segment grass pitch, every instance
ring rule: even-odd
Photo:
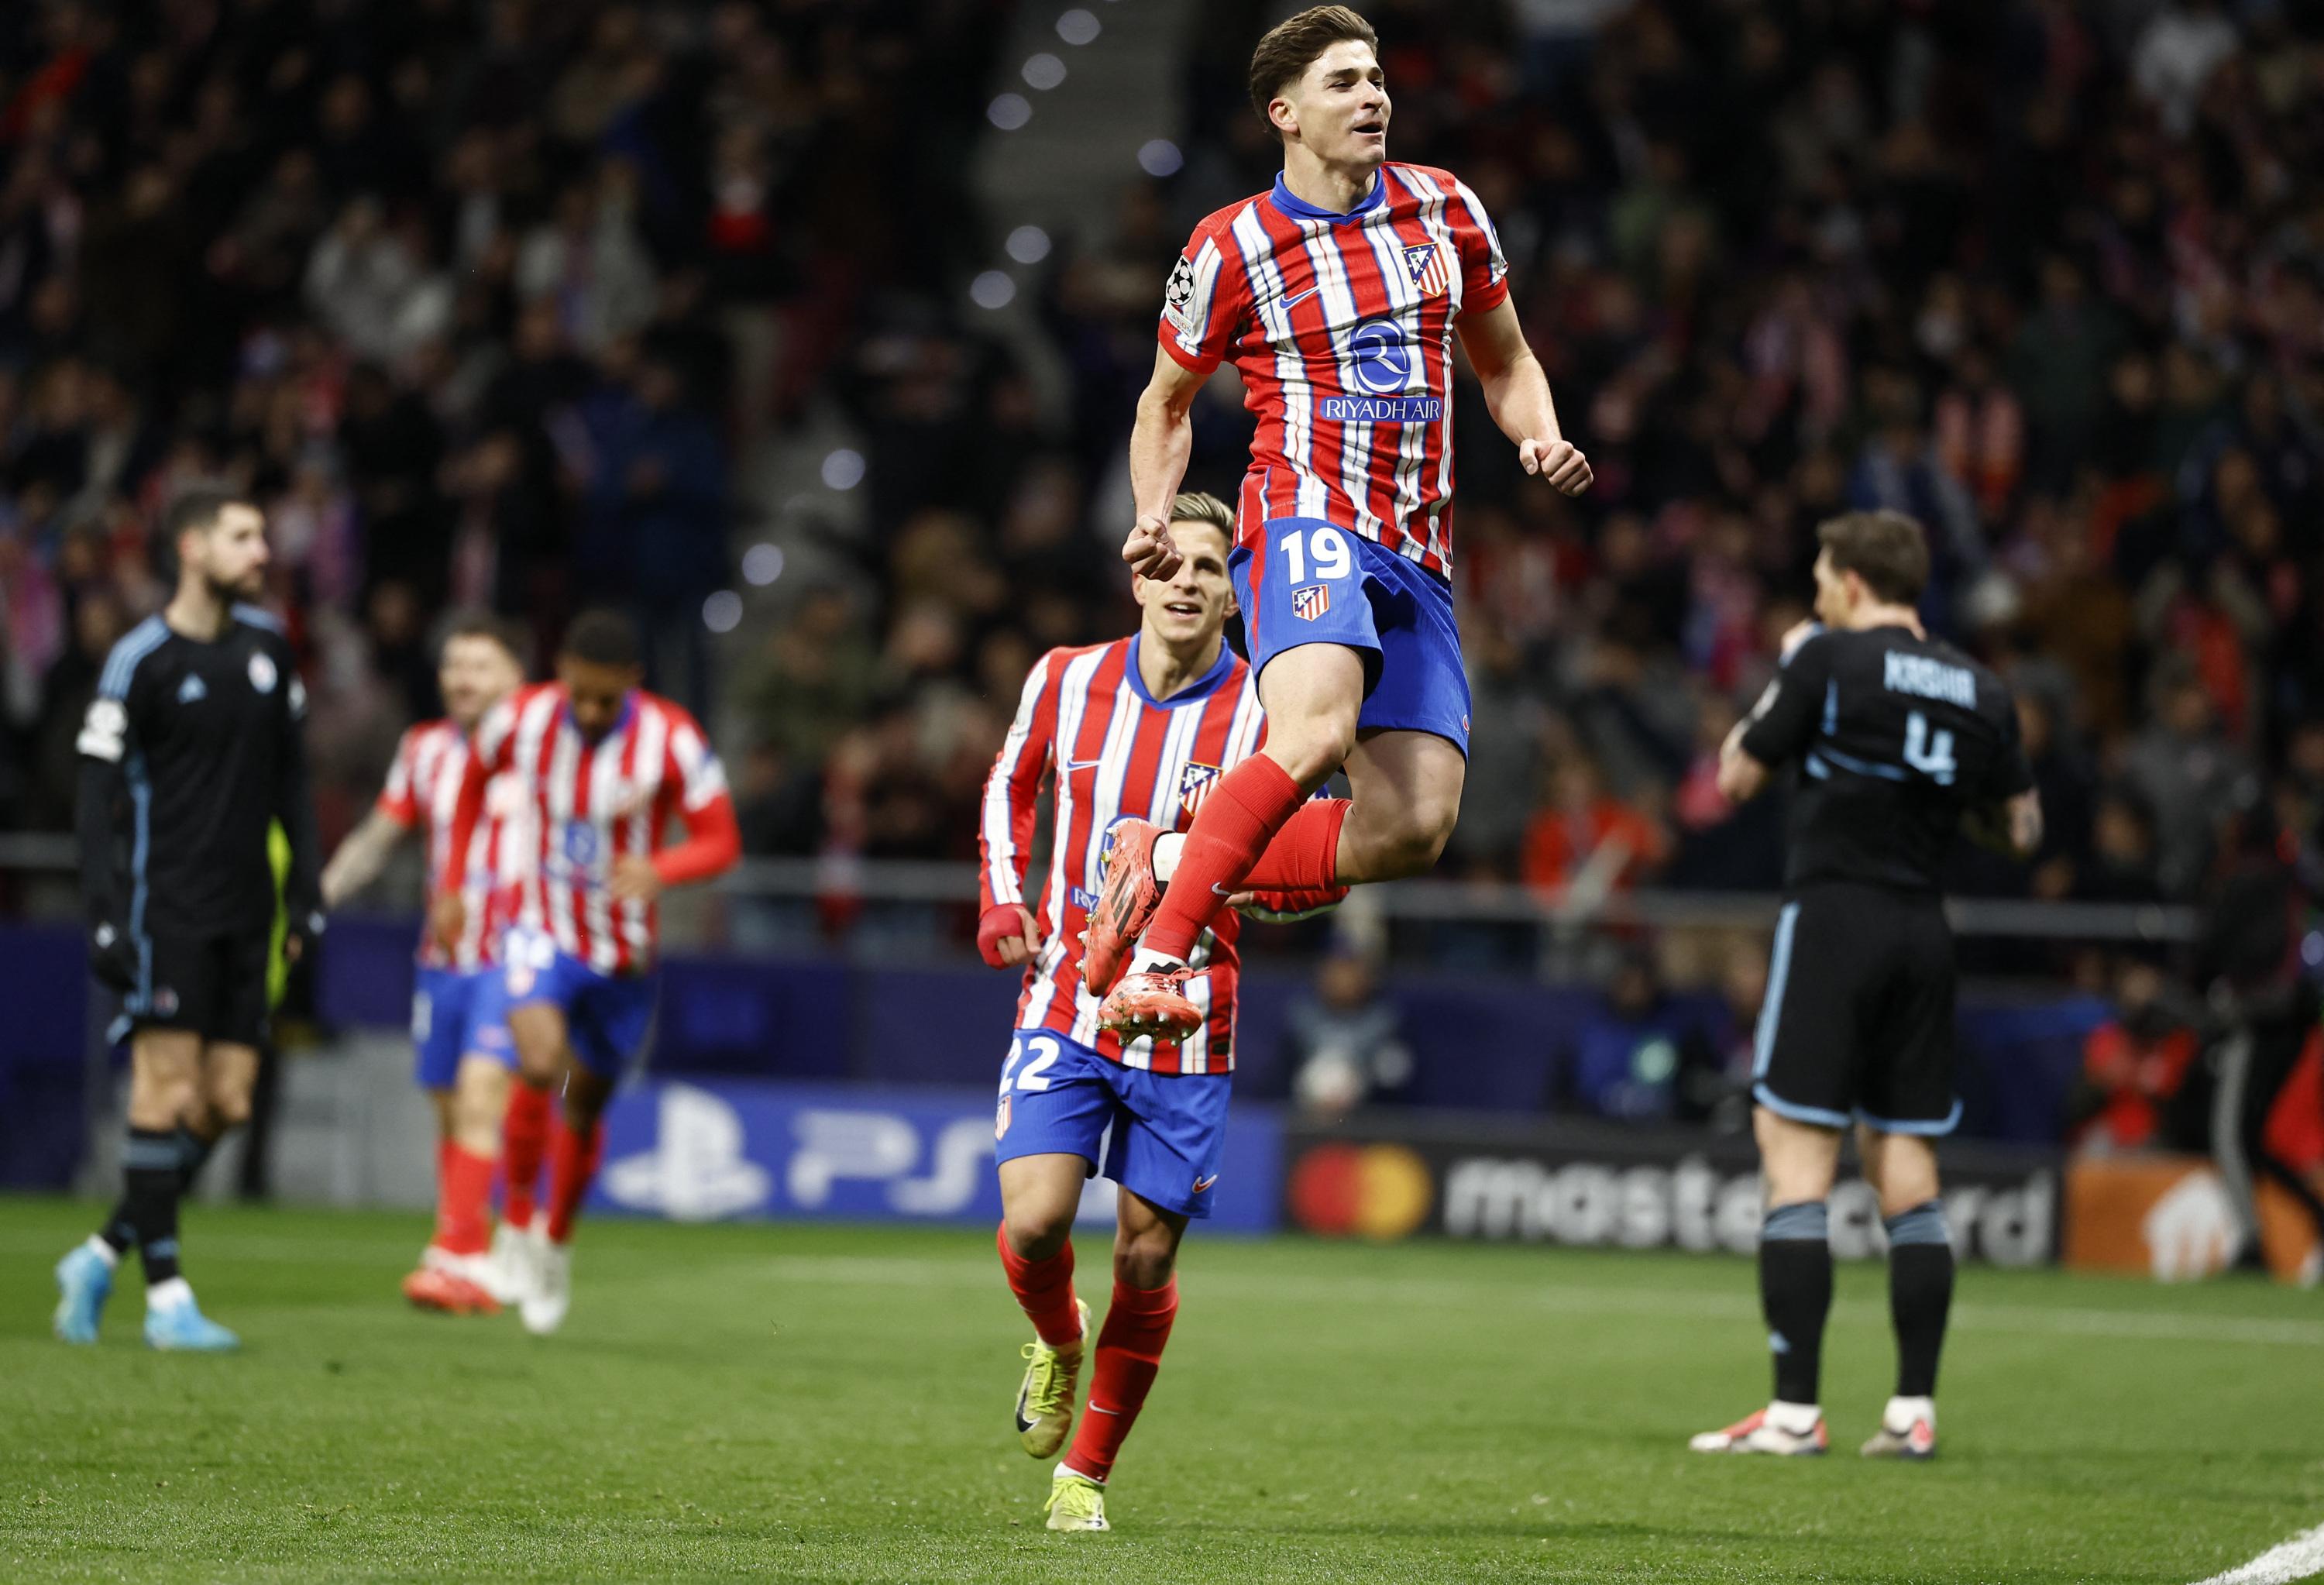
[[[2181,1290],[2050,1274],[1964,1273],[1943,1379],[1942,1456],[1929,1467],[1866,1463],[1853,1455],[1891,1385],[1883,1277],[1876,1267],[1843,1267],[1826,1367],[1835,1456],[1788,1462],[1690,1455],[1685,1436],[1748,1412],[1767,1390],[1748,1265],[1732,1258],[1194,1239],[1182,1263],[1183,1307],[1159,1383],[1113,1479],[1111,1536],[1055,1537],[1040,1528],[1047,1470],[1017,1451],[1009,1418],[1024,1333],[983,1232],[594,1222],[582,1231],[572,1320],[556,1339],[530,1339],[514,1322],[418,1315],[394,1291],[425,1233],[415,1216],[200,1210],[187,1215],[188,1268],[208,1312],[244,1334],[236,1357],[154,1356],[141,1346],[142,1285],[125,1273],[97,1349],[70,1350],[49,1338],[52,1259],[95,1222],[92,1205],[0,1200],[0,1573],[11,1579],[696,1578],[1039,1581],[1448,1580],[2198,1580],[2324,1518],[2324,1303],[2243,1283]],[[1083,1238],[1084,1294],[1102,1306],[1104,1237]]]

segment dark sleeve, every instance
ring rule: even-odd
[[[1831,674],[1831,640],[1821,632],[1803,641],[1768,685],[1751,714],[1740,746],[1762,765],[1774,769],[1800,757],[1812,742],[1823,710]]]
[[[290,845],[290,863],[283,891],[286,914],[292,931],[311,934],[320,928],[319,843],[304,739],[307,714],[305,691],[286,646],[276,662],[290,681],[285,690],[285,709],[280,722],[283,738],[278,760],[279,775],[276,813]]]
[[[2034,788],[2036,779],[2023,745],[2015,700],[2005,685],[2001,689],[2001,743],[1988,772],[1986,796],[1995,800],[2008,799]]]
[[[81,858],[81,886],[87,920],[92,929],[109,923],[118,930],[125,927],[125,910],[117,839],[116,812],[125,793],[125,780],[119,762],[84,757],[80,763],[76,825]]]
[[[76,744],[80,764],[75,825],[81,855],[82,892],[87,919],[91,928],[111,924],[118,932],[126,928],[127,893],[120,840],[120,814],[129,797],[124,761],[134,744],[133,712],[136,674],[134,670],[116,692],[101,688],[88,708]]]

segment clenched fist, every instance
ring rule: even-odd
[[[1167,579],[1176,575],[1183,560],[1170,533],[1167,519],[1151,513],[1140,515],[1125,540],[1121,554],[1135,574],[1149,578]]]
[[[1519,460],[1526,474],[1541,477],[1566,496],[1576,496],[1588,489],[1594,476],[1586,456],[1570,442],[1563,439],[1545,441],[1528,438],[1519,445]]]

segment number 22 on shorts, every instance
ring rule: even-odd
[[[1314,562],[1314,577],[1328,582],[1347,576],[1353,569],[1353,555],[1348,538],[1335,527],[1322,524],[1312,529],[1294,529],[1279,540],[1278,547],[1285,558],[1285,574],[1291,584],[1305,583],[1309,577],[1308,562],[1311,552]]]
[[[999,1090],[1004,1094],[1013,1088],[1028,1092],[1046,1092],[1052,1086],[1048,1072],[1062,1054],[1057,1038],[1046,1035],[1020,1036],[1012,1042],[1012,1049],[1002,1073]]]

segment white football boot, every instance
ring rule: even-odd
[[[1694,1435],[1689,1442],[1692,1451],[1716,1453],[1757,1453],[1784,1456],[1813,1456],[1826,1452],[1829,1444],[1825,1424],[1816,1405],[1777,1402],[1723,1429]]]

